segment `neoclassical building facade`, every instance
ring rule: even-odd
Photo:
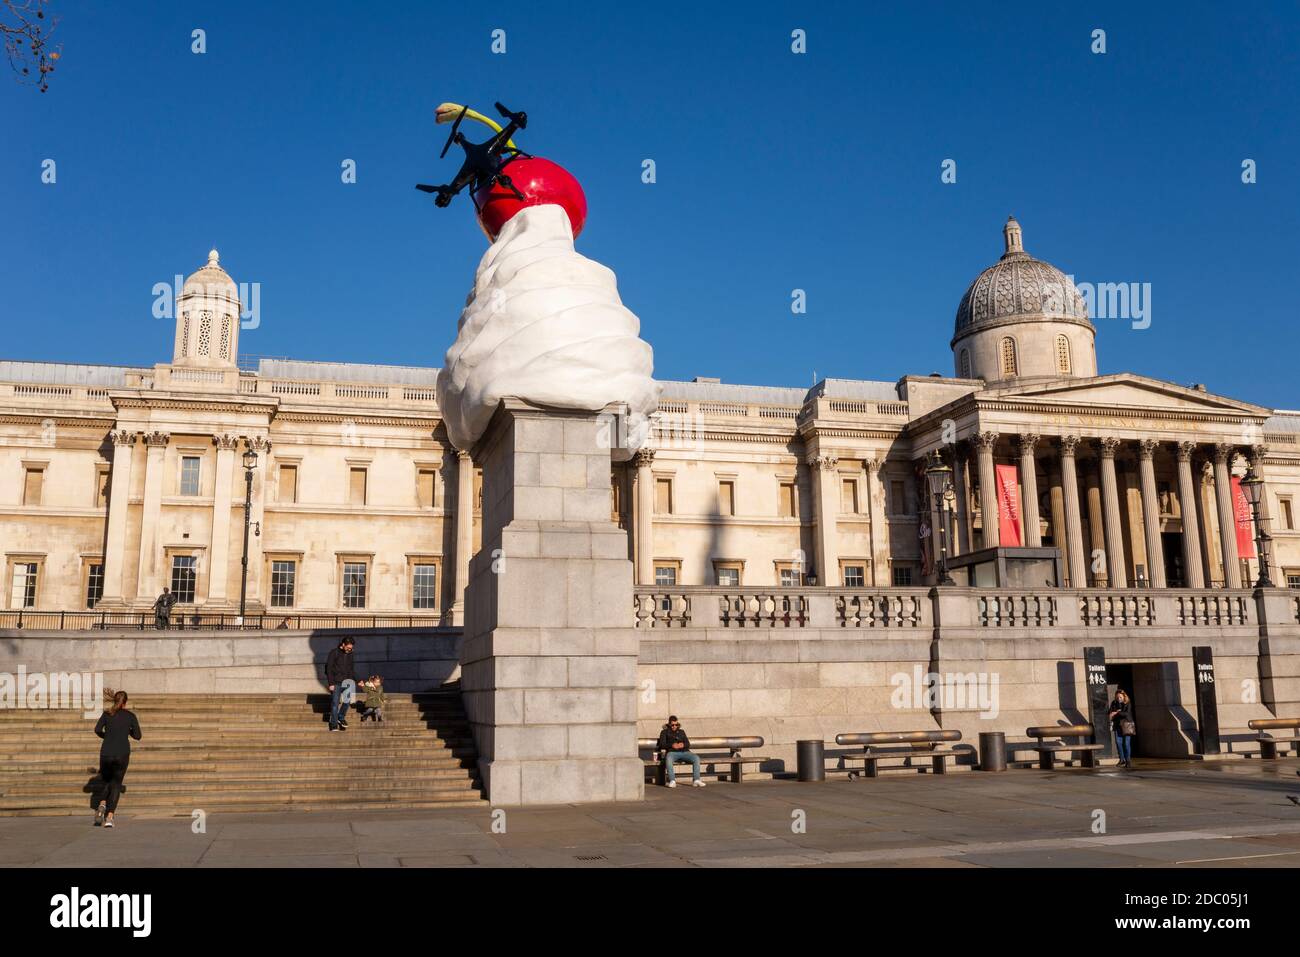
[[[952,341],[954,375],[905,375],[896,382],[827,379],[810,389],[726,384],[712,379],[665,383],[648,445],[611,469],[611,516],[627,531],[637,584],[650,589],[683,586],[908,587],[936,581],[938,540],[949,562],[1004,542],[999,489],[1013,503],[1019,546],[1060,550],[1058,588],[1239,588],[1253,584],[1259,560],[1241,555],[1234,484],[1249,468],[1265,482],[1261,510],[1274,583],[1300,588],[1300,536],[1294,513],[1300,490],[1300,412],[1281,411],[1132,373],[1098,374],[1094,329],[1080,294],[1060,270],[1025,253],[1020,226],[1011,219],[1004,229],[1005,252],[960,298]],[[148,368],[0,361],[0,552],[4,560],[3,611],[147,610],[164,586],[176,593],[182,614],[232,613],[243,595],[251,613],[389,615],[460,624],[470,557],[479,543],[479,478],[468,454],[451,447],[439,422],[434,369],[239,357],[240,293],[214,251],[177,296],[172,360]],[[948,504],[930,500],[923,471],[935,452],[952,471]],[[245,581],[245,493],[250,500]]]

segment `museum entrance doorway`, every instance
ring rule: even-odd
[[[1134,757],[1182,758],[1193,754],[1192,739],[1182,729],[1192,720],[1180,700],[1177,664],[1171,661],[1112,664],[1106,664],[1108,699],[1113,701],[1117,690],[1122,687],[1132,698],[1137,731],[1133,743]],[[1195,727],[1188,729],[1193,736]]]

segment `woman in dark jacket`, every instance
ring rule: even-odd
[[[1132,739],[1136,731],[1131,699],[1126,691],[1118,688],[1115,698],[1109,705],[1109,716],[1114,730],[1119,756],[1119,766],[1131,769]]]
[[[100,771],[101,787],[99,792],[105,795],[99,800],[95,821],[95,826],[114,827],[114,818],[130,756],[130,738],[141,740],[141,729],[136,716],[126,708],[128,697],[126,691],[117,691],[109,709],[103,712],[95,727],[95,732],[103,741],[100,754]]]

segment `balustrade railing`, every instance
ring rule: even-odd
[[[319,613],[255,614],[240,616],[232,614],[174,612],[168,619],[166,628],[161,628],[153,612],[45,611],[24,609],[0,611],[0,629],[63,630],[86,630],[131,629],[152,631],[219,630],[326,630],[420,628],[431,628],[450,625],[450,620],[437,615],[371,615]]]
[[[838,625],[848,628],[918,628],[925,622],[925,612],[931,604],[927,593],[917,593],[879,593],[869,594],[849,593],[835,595],[835,603]]]
[[[1244,625],[1252,623],[1254,602],[1248,593],[1198,591],[1190,594],[1179,594],[1174,597],[1175,614],[1178,624],[1186,626],[1205,626]]]
[[[1150,626],[1158,623],[1153,595],[1149,592],[1121,590],[1086,590],[1079,593],[1078,599],[1080,619],[1084,625],[1095,627],[1129,627]]]
[[[979,623],[984,627],[1048,627],[1056,625],[1058,621],[1056,596],[1047,594],[1002,592],[998,593],[982,594],[977,598]]]

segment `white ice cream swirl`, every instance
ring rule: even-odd
[[[504,227],[479,264],[473,290],[460,317],[458,334],[437,377],[437,398],[449,438],[458,449],[467,450],[482,436],[502,397],[515,397],[539,405],[596,411],[616,402],[626,403],[634,418],[648,415],[657,405],[659,387],[652,379],[653,351],[639,336],[639,319],[621,303],[613,271],[575,252],[569,217],[558,204],[522,208]]]

